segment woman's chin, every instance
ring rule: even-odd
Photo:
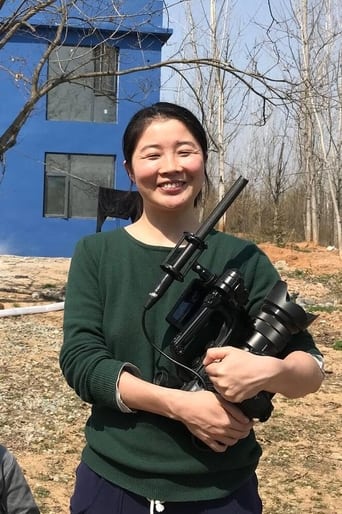
[[[162,206],[169,209],[176,209],[180,208],[182,209],[194,206],[194,199],[193,195],[188,192],[181,191],[177,194],[174,193],[170,194],[164,194],[158,198],[158,203]]]
[[[178,198],[178,199],[174,197],[175,198],[169,198],[163,202],[164,203],[160,205],[161,209],[169,210],[174,211],[187,209],[193,207],[193,199],[182,199]]]

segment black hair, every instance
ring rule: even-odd
[[[179,121],[184,124],[201,147],[206,162],[208,151],[208,143],[206,134],[202,125],[196,116],[188,109],[179,105],[167,102],[158,102],[150,106],[142,109],[133,115],[126,128],[123,137],[123,152],[127,167],[131,166],[132,157],[140,137],[147,126],[155,119],[174,119]],[[205,171],[205,182],[208,189],[209,182],[206,170]],[[195,201],[195,206],[200,198],[199,197]]]

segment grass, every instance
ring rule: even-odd
[[[35,495],[37,500],[39,501],[39,499],[46,498],[50,496],[50,491],[47,489],[41,486],[38,486],[35,490]]]
[[[338,351],[342,351],[342,340],[338,340],[333,343],[333,349]]]
[[[335,312],[342,311],[342,307],[341,306],[327,305],[321,305],[317,304],[319,305],[309,305],[307,310],[312,313],[317,312],[322,312],[331,313]]]

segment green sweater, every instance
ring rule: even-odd
[[[143,379],[152,382],[156,372],[162,368],[172,370],[172,364],[149,344],[142,329],[142,314],[149,292],[153,291],[162,274],[160,265],[170,253],[170,248],[147,245],[135,240],[122,228],[115,231],[95,234],[82,239],[77,245],[70,268],[65,306],[64,339],[60,357],[61,367],[68,383],[83,400],[92,404],[92,411],[86,426],[85,433],[87,443],[82,457],[86,464],[98,474],[121,487],[148,498],[156,498],[163,501],[190,501],[219,498],[228,495],[254,472],[262,452],[252,433],[222,454],[195,445],[191,434],[182,423],[142,411],[132,414],[122,413],[115,402],[115,388],[119,373],[125,363],[131,363],[139,369]],[[247,306],[251,315],[257,312],[264,297],[279,278],[276,271],[264,253],[251,243],[214,230],[207,238],[208,249],[200,256],[199,263],[218,275],[226,268],[239,268],[250,296]],[[167,353],[170,339],[174,334],[165,318],[186,286],[196,275],[191,271],[186,275],[184,283],[174,281],[162,298],[147,312],[146,323],[147,331],[154,344]],[[294,339],[293,348],[315,351],[314,344],[308,333]]]

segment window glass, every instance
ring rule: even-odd
[[[61,84],[49,92],[47,96],[47,119],[78,121],[111,122],[116,121],[116,116],[117,80],[115,76],[102,76],[79,79],[71,83],[67,82]],[[53,79],[63,74],[73,73],[111,72],[116,70],[118,61],[116,48],[101,44],[94,48],[86,47],[80,47],[62,46],[53,51],[49,59],[48,73],[49,79]]]
[[[73,176],[70,182],[70,217],[95,217],[97,212],[98,186],[108,187],[112,187],[113,165],[113,160],[105,156],[81,155],[71,155],[71,167]]]
[[[61,217],[70,218],[74,217],[83,218],[95,218],[97,214],[98,190],[98,186],[109,187],[113,187],[114,177],[115,156],[63,154],[46,154],[45,180],[44,203],[44,215],[52,217]]]
[[[66,205],[65,190],[66,192],[65,183],[65,177],[60,177],[52,175],[46,177],[45,188],[45,216],[61,216],[66,217]]]

